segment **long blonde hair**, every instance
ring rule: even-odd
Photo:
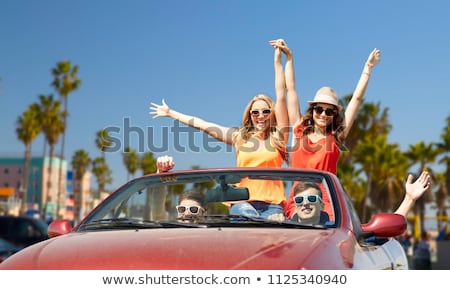
[[[268,96],[263,94],[259,94],[254,96],[247,105],[243,113],[242,122],[241,126],[233,135],[233,145],[238,148],[245,143],[257,132],[253,124],[250,112],[254,102],[261,100],[265,102],[268,106],[271,111],[269,119],[270,124],[265,133],[265,138],[269,138],[271,144],[282,156],[284,161],[288,162],[288,158],[287,147],[283,137],[283,135],[277,127],[277,123],[275,114],[274,109],[275,104],[273,100]]]

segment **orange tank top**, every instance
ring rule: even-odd
[[[249,188],[250,196],[249,201],[262,201],[273,204],[281,204],[284,206],[286,200],[283,183],[281,181],[265,180],[257,180],[243,179],[238,185]],[[283,160],[282,156],[278,150],[271,148],[264,148],[264,150],[257,151],[251,150],[247,147],[243,146],[237,150],[236,158],[238,167],[265,167],[282,168]]]

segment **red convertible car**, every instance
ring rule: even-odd
[[[105,270],[116,269],[179,269],[203,270],[262,269],[290,270],[297,269],[408,269],[407,258],[400,244],[394,237],[401,235],[406,228],[406,219],[401,215],[386,213],[374,215],[368,224],[361,224],[350,199],[335,175],[323,171],[259,168],[223,168],[180,171],[142,176],[126,183],[111,194],[72,229],[70,221],[62,220],[53,221],[48,228],[50,239],[37,243],[9,257],[0,265],[0,269],[101,269]],[[246,186],[254,182],[262,184],[278,183],[287,196],[296,184],[309,182],[319,186],[322,197],[306,197],[297,199],[298,204],[305,202],[315,203],[327,200],[328,204],[323,210],[327,220],[315,223],[305,223],[298,220],[277,220],[238,214],[230,215],[227,204],[248,200],[254,187]],[[176,206],[182,193],[188,190],[202,192],[208,205],[206,213],[187,220],[178,218]],[[272,187],[258,187],[267,190]]]

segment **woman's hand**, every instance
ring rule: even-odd
[[[281,49],[282,52],[286,54],[286,56],[291,56],[292,54],[292,52],[287,45],[287,43],[282,39],[279,39],[275,40],[271,40],[270,39],[269,44],[275,48],[277,48]]]
[[[379,62],[380,60],[380,56],[381,52],[380,50],[375,48],[370,54],[367,60],[366,64],[370,67],[376,66]]]
[[[151,103],[150,110],[149,114],[154,115],[152,118],[163,117],[170,117],[170,109],[167,104],[166,105],[164,98],[162,101],[162,105],[154,104],[156,103]]]

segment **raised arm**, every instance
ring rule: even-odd
[[[430,177],[428,171],[422,171],[421,175],[417,179],[413,184],[413,175],[409,174],[405,185],[406,193],[404,199],[401,204],[395,212],[395,213],[400,214],[406,217],[409,211],[414,205],[417,199],[418,199],[422,196],[424,192],[430,188]]]
[[[149,114],[154,115],[153,118],[162,117],[170,117],[186,125],[199,130],[203,131],[214,138],[227,144],[232,145],[232,135],[233,129],[231,128],[221,126],[214,123],[208,122],[202,119],[197,117],[191,116],[181,113],[169,108],[164,99],[163,98],[161,106],[151,102],[150,110]]]
[[[369,80],[372,68],[378,64],[380,60],[380,50],[375,48],[370,54],[364,66],[361,76],[353,93],[353,95],[349,103],[345,112],[345,129],[343,135],[344,138],[346,138],[353,124],[356,117],[357,112],[362,102],[362,99],[365,93]]]
[[[289,121],[294,128],[300,124],[301,120],[301,114],[298,94],[297,94],[295,78],[293,54],[285,42],[282,48],[283,52],[286,54],[285,75],[286,80],[287,92]]]
[[[285,78],[282,65],[282,54],[281,50],[277,44],[282,40],[272,40],[268,42],[274,47],[274,61],[275,83],[276,100],[275,107],[275,113],[277,121],[277,126],[283,133],[284,137],[284,141],[287,142],[289,137],[289,126],[288,113],[286,105],[286,85]]]

